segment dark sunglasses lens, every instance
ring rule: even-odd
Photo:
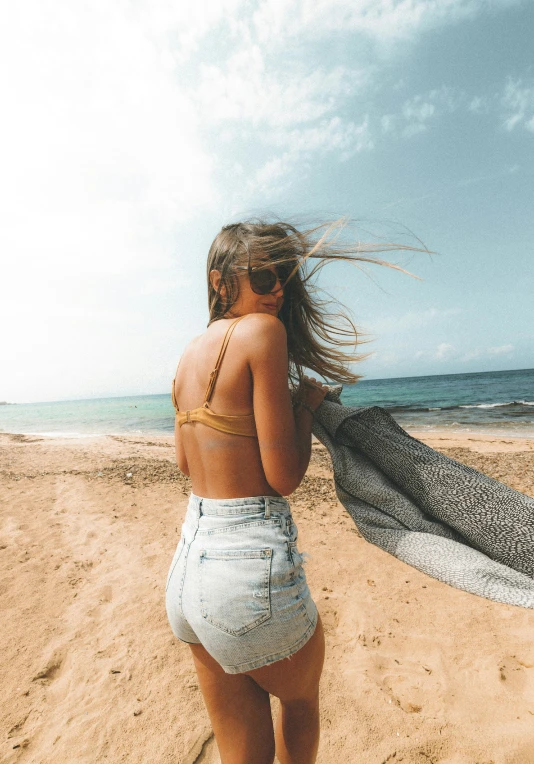
[[[277,275],[273,271],[266,269],[262,270],[255,270],[250,273],[250,284],[253,291],[258,294],[266,294],[272,291],[275,287],[277,280]]]

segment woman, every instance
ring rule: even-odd
[[[275,750],[281,764],[308,764],[316,760],[319,738],[319,682],[325,655],[322,623],[308,588],[297,543],[297,530],[285,498],[299,486],[310,461],[312,419],[328,388],[315,379],[303,376],[304,367],[337,382],[354,382],[359,378],[347,368],[356,356],[342,352],[340,346],[356,343],[356,329],[344,315],[330,316],[310,285],[310,275],[330,258],[376,261],[361,255],[362,248],[327,244],[329,228],[302,233],[288,224],[257,222],[226,225],[214,240],[208,258],[208,283],[210,322],[205,333],[191,341],[182,356],[171,391],[176,413],[176,459],[181,471],[191,476],[192,491],[181,537],[169,571],[166,598],[168,618],[177,638],[189,644],[223,764],[266,764],[274,761]],[[275,731],[272,722],[269,694],[277,696],[282,704]],[[306,275],[307,262],[318,257],[318,266]],[[287,380],[294,382],[292,395]]]

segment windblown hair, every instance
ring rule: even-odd
[[[284,274],[284,301],[279,317],[287,331],[290,381],[298,387],[306,369],[314,372],[324,379],[338,383],[354,383],[362,377],[350,369],[351,364],[366,357],[356,352],[356,346],[360,342],[359,333],[346,308],[337,301],[322,298],[313,278],[325,264],[334,261],[347,261],[361,267],[368,263],[384,265],[405,272],[403,268],[378,258],[374,253],[397,250],[428,251],[424,246],[419,247],[388,243],[375,243],[345,242],[340,237],[347,224],[343,219],[319,225],[303,231],[286,222],[269,222],[259,219],[224,226],[212,243],[207,260],[209,323],[231,314],[231,309],[239,295],[238,267],[246,267],[250,259],[253,268],[271,267],[275,263],[280,273]],[[221,273],[219,288],[215,290],[208,275],[215,269]],[[343,349],[351,347],[350,353]]]

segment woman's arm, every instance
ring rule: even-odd
[[[176,463],[181,472],[188,476],[190,475],[188,464],[184,449],[179,426],[175,416],[175,445]],[[178,372],[178,368],[173,383],[176,384],[176,376]]]
[[[175,445],[176,461],[177,465],[181,472],[188,476],[190,475],[188,464],[183,445],[181,437],[180,430],[178,423],[175,418]]]
[[[311,450],[311,429],[313,416],[306,408],[300,407],[294,413],[288,383],[288,358],[286,329],[276,317],[263,314],[255,314],[247,322],[250,338],[251,351],[249,360],[253,381],[253,404],[261,459],[266,478],[273,489],[284,495],[290,494],[298,487],[308,467]],[[313,384],[314,389],[309,402],[307,389],[305,403],[314,409],[326,394]]]
[[[305,408],[299,406],[294,412],[295,425],[296,429],[297,445],[300,455],[300,461],[299,470],[302,474],[299,484],[308,467],[311,456],[311,446],[312,440],[311,433],[313,420],[313,416],[311,412]]]
[[[299,396],[301,400],[294,408],[294,413],[297,438],[303,461],[304,475],[308,467],[311,455],[311,434],[313,423],[313,413],[323,400],[327,391],[327,386],[324,386],[313,378],[304,377],[303,386],[304,388],[303,395]]]

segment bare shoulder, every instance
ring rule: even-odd
[[[252,313],[247,315],[236,329],[240,329],[240,334],[244,337],[253,341],[255,345],[265,342],[269,344],[273,341],[280,341],[282,338],[285,343],[287,336],[286,330],[284,324],[276,316],[262,313]]]
[[[288,363],[287,336],[284,324],[275,316],[267,314],[255,313],[246,316],[236,329],[240,331],[246,358],[253,373],[262,372],[267,370],[271,371],[279,366],[286,368]]]

